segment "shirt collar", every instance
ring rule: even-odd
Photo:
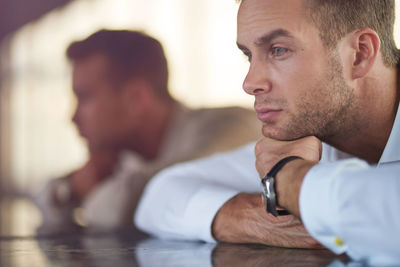
[[[399,105],[394,123],[392,130],[387,143],[385,147],[384,151],[379,161],[379,165],[383,164],[396,163],[400,163],[400,105]]]

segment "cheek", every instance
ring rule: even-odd
[[[99,103],[93,102],[87,104],[81,108],[79,116],[81,122],[84,126],[89,128],[95,131],[104,131],[101,129],[107,129],[111,123],[115,120],[115,116],[113,116],[108,107]]]
[[[308,87],[308,83],[310,78],[307,72],[303,69],[298,67],[294,64],[281,64],[284,65],[280,67],[279,70],[274,71],[275,73],[273,82],[275,85],[276,90],[274,90],[276,95],[273,97],[276,99],[281,99],[283,103],[284,101],[289,108],[293,106],[294,102],[298,101],[302,96]]]
[[[82,118],[86,120],[87,123],[92,123],[100,118],[100,117],[104,117],[104,110],[102,107],[95,104],[88,104],[81,110]]]
[[[96,112],[94,115],[94,120],[101,125],[98,126],[106,129],[104,130],[106,131],[116,131],[120,128],[120,124],[124,122],[125,121],[127,116],[126,113],[124,113],[122,108],[120,104],[114,103],[108,103],[110,104],[104,106],[98,107],[96,108]]]
[[[320,105],[326,105],[326,95],[324,91],[324,86],[320,79],[316,79],[317,75],[310,75],[309,69],[304,71],[300,71],[294,72],[290,74],[291,79],[287,80],[285,91],[285,94],[287,109],[291,115],[296,117],[300,114],[306,113],[320,107]]]
[[[291,92],[296,98],[300,98],[304,97],[309,94],[310,90],[317,87],[320,82],[320,80],[323,75],[323,67],[316,67],[317,65],[310,62],[305,62],[307,63],[297,64],[298,67],[291,68],[288,74],[290,77],[289,81],[290,83]]]

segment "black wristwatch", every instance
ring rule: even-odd
[[[293,160],[297,159],[301,159],[300,157],[296,156],[291,156],[284,158],[277,163],[272,168],[265,176],[261,181],[262,186],[263,190],[263,194],[262,194],[264,202],[266,206],[266,211],[276,217],[278,216],[287,215],[291,214],[286,210],[277,210],[276,207],[276,200],[275,181],[275,177],[278,171],[287,163]]]

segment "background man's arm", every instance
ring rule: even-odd
[[[87,163],[79,169],[73,172],[68,178],[69,179],[73,196],[80,201],[84,200],[98,185],[106,179],[110,177],[118,161],[119,152],[114,150],[91,150]]]
[[[117,159],[117,154],[112,151],[98,151],[95,153],[91,153],[90,157],[87,163],[79,169],[64,177],[50,180],[34,197],[34,202],[42,212],[42,225],[39,231],[45,233],[59,232],[68,229],[76,227],[73,212],[97,185],[106,179],[111,174]]]

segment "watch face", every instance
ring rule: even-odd
[[[272,177],[268,175],[261,180],[262,192],[262,202],[267,212],[275,216],[275,217],[283,215],[287,215],[291,214],[288,211],[284,210],[277,210],[276,207],[276,195],[274,187],[275,180],[274,177]]]
[[[267,199],[270,199],[275,198],[274,185],[274,178],[268,176],[265,182],[265,194]]]
[[[264,177],[261,182],[263,187],[263,203],[265,206],[267,212],[270,213],[274,214],[276,217],[275,203],[276,199],[275,201],[274,182],[274,178],[269,176]]]

